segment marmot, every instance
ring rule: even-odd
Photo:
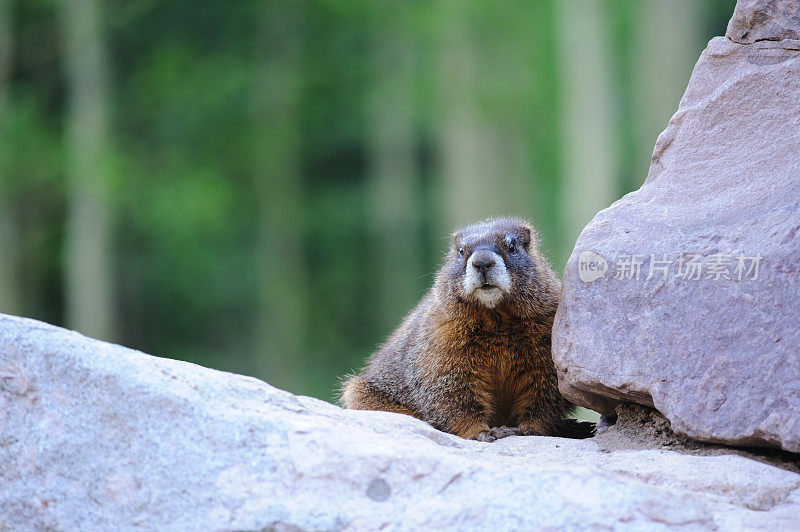
[[[340,401],[346,408],[399,412],[424,420],[436,428],[466,438],[490,441],[506,436],[523,434],[563,436],[579,438],[593,436],[594,424],[566,418],[575,407],[560,395],[551,351],[551,332],[561,289],[560,283],[538,248],[537,236],[530,223],[514,218],[490,219],[461,229],[452,235],[452,246],[430,290],[379,350],[371,356],[362,372],[345,378]]]

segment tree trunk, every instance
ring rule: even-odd
[[[300,60],[300,2],[279,0],[267,4],[263,12],[257,53],[258,67],[254,98],[255,183],[258,226],[256,258],[258,290],[258,310],[255,337],[256,370],[259,376],[276,386],[295,389],[300,382],[304,364],[304,346],[307,282],[304,255],[304,222],[299,148],[298,100]]]
[[[0,312],[11,314],[20,314],[18,255],[18,227],[13,199],[14,180],[11,175],[10,155],[7,147],[10,143],[9,121],[10,101],[9,89],[13,49],[12,0],[0,0]]]
[[[561,89],[561,143],[560,155],[561,175],[560,207],[563,241],[574,242],[582,229],[598,211],[608,206],[617,196],[617,153],[615,141],[617,136],[615,105],[612,84],[610,46],[601,4],[595,0],[556,1],[557,34]]]
[[[639,181],[630,185],[635,188],[641,185],[648,172],[650,159],[657,137],[666,127],[669,120],[676,110],[689,78],[699,50],[701,35],[699,6],[696,0],[643,0],[636,5],[639,14],[634,48],[636,55],[634,78],[636,89],[636,137],[637,141],[636,174]]]
[[[370,177],[368,206],[371,223],[374,257],[378,282],[376,304],[380,329],[387,332],[394,328],[405,312],[412,308],[419,297],[420,278],[423,272],[422,250],[420,245],[419,176],[415,153],[415,120],[414,115],[415,63],[413,43],[402,27],[402,23],[385,16],[385,10],[375,6],[380,14],[376,15],[372,64],[372,88],[369,101],[367,146]]]
[[[466,0],[463,4],[445,4],[450,9],[443,30],[438,89],[442,115],[439,119],[440,134],[441,180],[440,200],[441,206],[440,235],[446,235],[457,226],[487,215],[491,212],[487,199],[492,193],[490,183],[485,177],[487,159],[485,142],[481,137],[481,126],[477,108],[476,86],[478,81],[477,63]]]
[[[66,321],[68,326],[92,337],[110,340],[115,336],[116,317],[114,295],[113,274],[112,209],[110,204],[109,175],[109,158],[108,79],[106,50],[102,29],[101,4],[99,0],[63,0],[61,9],[67,82],[69,97],[66,121],[67,183],[67,213],[64,263],[65,277]]]
[[[437,70],[440,115],[439,121],[440,181],[440,234],[445,235],[456,227],[492,216],[511,214],[527,217],[533,206],[531,189],[533,181],[530,162],[530,139],[523,112],[519,107],[523,85],[531,73],[530,59],[514,45],[514,35],[482,28],[482,34],[492,34],[490,41],[479,40],[477,30],[484,22],[475,15],[481,4],[464,0],[460,2],[442,2],[444,10],[440,60]]]

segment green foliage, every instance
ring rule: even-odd
[[[573,243],[559,241],[559,87],[553,2],[465,2],[281,1],[110,0],[102,2],[104,31],[110,61],[112,132],[107,148],[110,159],[113,219],[115,299],[120,310],[119,342],[142,350],[270,379],[255,339],[259,306],[257,255],[259,211],[257,157],[265,143],[283,139],[259,136],[255,105],[264,50],[259,48],[271,10],[293,8],[299,21],[295,126],[299,136],[297,185],[302,198],[296,241],[306,282],[289,290],[310,303],[302,313],[304,360],[285,360],[286,365],[301,364],[299,379],[281,384],[294,391],[331,399],[337,376],[357,367],[390,331],[380,328],[376,296],[382,283],[394,282],[376,274],[374,221],[370,217],[368,146],[375,133],[367,117],[369,99],[377,71],[372,50],[390,29],[408,41],[414,52],[414,154],[420,222],[413,235],[421,244],[427,274],[415,275],[416,299],[428,288],[446,245],[446,235],[439,234],[437,219],[442,199],[438,188],[442,144],[437,127],[448,96],[439,89],[442,38],[457,17],[466,24],[479,75],[472,92],[480,122],[524,141],[529,159],[529,210],[520,213],[536,221],[555,266],[561,269]],[[65,89],[57,3],[49,0],[18,0],[14,9],[12,68],[6,86],[10,103],[0,122],[3,147],[1,193],[20,220],[17,256],[26,315],[63,325],[62,238],[68,207],[64,183],[66,161],[62,151],[64,112],[69,95]],[[634,132],[632,42],[633,13],[642,7],[629,0],[607,0],[604,27],[613,38],[615,93],[619,98],[621,142],[619,194],[637,187],[645,176],[633,175]],[[705,2],[700,12],[706,22],[701,41],[722,32],[733,1]],[[398,306],[389,310],[400,319],[409,309]],[[283,279],[270,280],[284,294]],[[269,191],[280,199],[284,189]]]

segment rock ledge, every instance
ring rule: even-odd
[[[441,433],[422,422],[399,414],[346,411],[324,402],[283,392],[255,379],[206,369],[192,364],[153,357],[34,321],[0,314],[0,530],[81,529],[132,530],[250,530],[501,529],[569,528],[660,529],[676,524],[688,529],[784,529],[795,525],[800,505],[800,474],[724,450],[713,456],[693,455],[661,441],[626,438],[625,414],[619,426],[594,439],[581,441],[539,437],[513,437],[488,445]]]

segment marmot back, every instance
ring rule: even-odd
[[[551,350],[551,331],[560,293],[560,283],[538,249],[536,236],[530,224],[517,218],[490,219],[464,228],[453,234],[451,250],[430,291],[377,352],[372,355],[362,373],[351,376],[344,382],[341,401],[346,408],[400,412],[422,419],[438,429],[464,437],[488,441],[514,434],[527,434],[587,437],[593,434],[594,424],[566,418],[574,407],[559,394]]]

